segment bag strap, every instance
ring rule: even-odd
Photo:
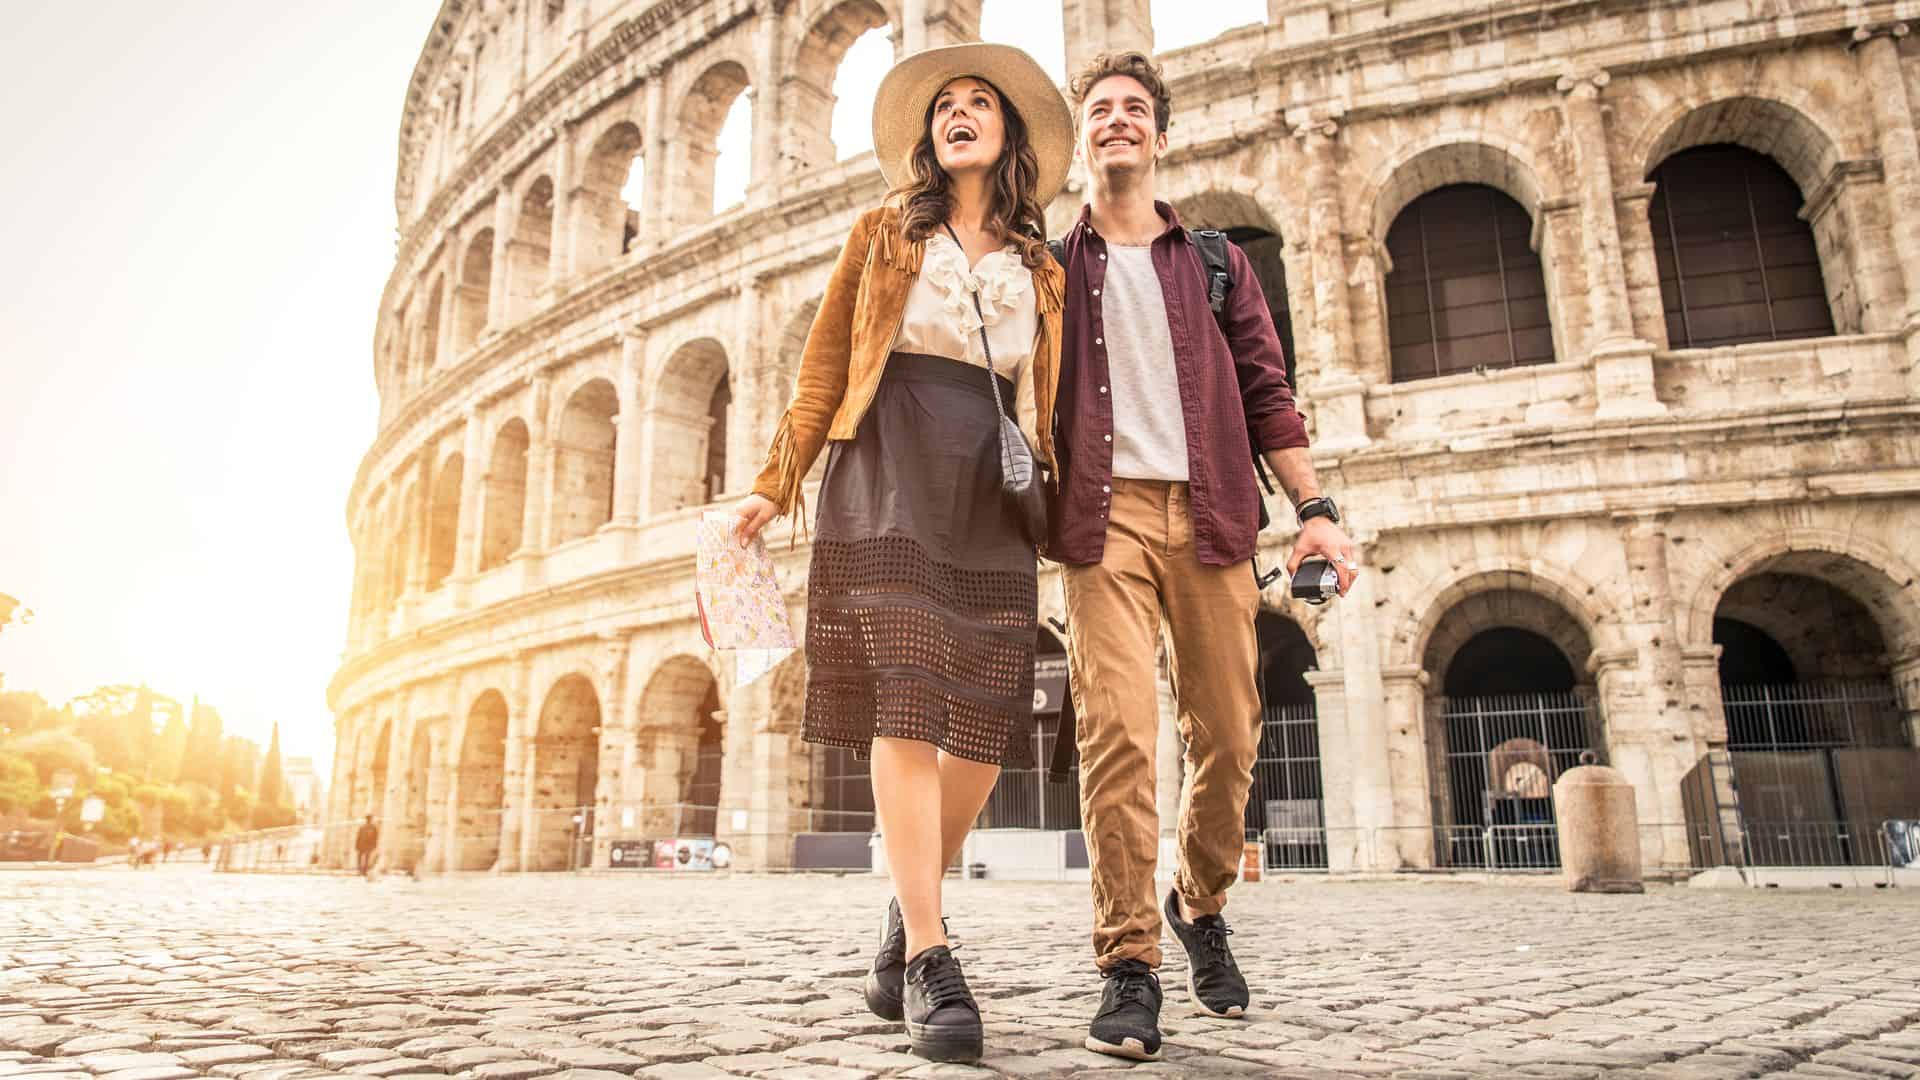
[[[994,369],[993,360],[982,307],[977,288],[971,290],[971,296],[978,316],[981,322],[980,333],[989,381],[992,389],[997,411],[1003,416],[1007,415],[1000,390],[998,376]],[[968,260],[963,246],[949,222],[943,226],[960,250],[963,261]]]

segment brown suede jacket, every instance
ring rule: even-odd
[[[781,515],[802,511],[801,489],[806,474],[828,440],[853,440],[881,380],[890,348],[903,321],[906,296],[920,269],[925,242],[907,243],[900,231],[898,210],[888,207],[868,211],[857,220],[834,268],[804,347],[793,397],[777,429],[768,458],[752,489],[775,503]],[[1039,317],[1032,369],[1039,443],[1034,452],[1050,470],[1053,466],[1053,412],[1057,394],[1062,324],[1063,270],[1050,258],[1031,271]]]

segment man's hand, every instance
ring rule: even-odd
[[[1286,568],[1290,578],[1306,558],[1320,556],[1327,559],[1337,574],[1339,595],[1344,596],[1348,593],[1359,569],[1352,542],[1339,525],[1325,517],[1315,517],[1302,524]]]

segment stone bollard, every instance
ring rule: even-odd
[[[1554,784],[1553,793],[1561,860],[1568,892],[1640,893],[1644,891],[1634,788],[1615,770],[1596,764],[1591,750],[1581,753],[1581,765],[1564,773]]]

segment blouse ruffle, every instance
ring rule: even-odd
[[[1032,283],[1031,274],[1013,248],[988,253],[975,267],[969,268],[965,251],[950,238],[936,233],[927,242],[921,270],[921,277],[940,291],[943,309],[964,336],[974,335],[984,326],[997,326],[1005,314],[1024,302],[1031,306]],[[981,305],[977,313],[972,299],[977,290]]]

